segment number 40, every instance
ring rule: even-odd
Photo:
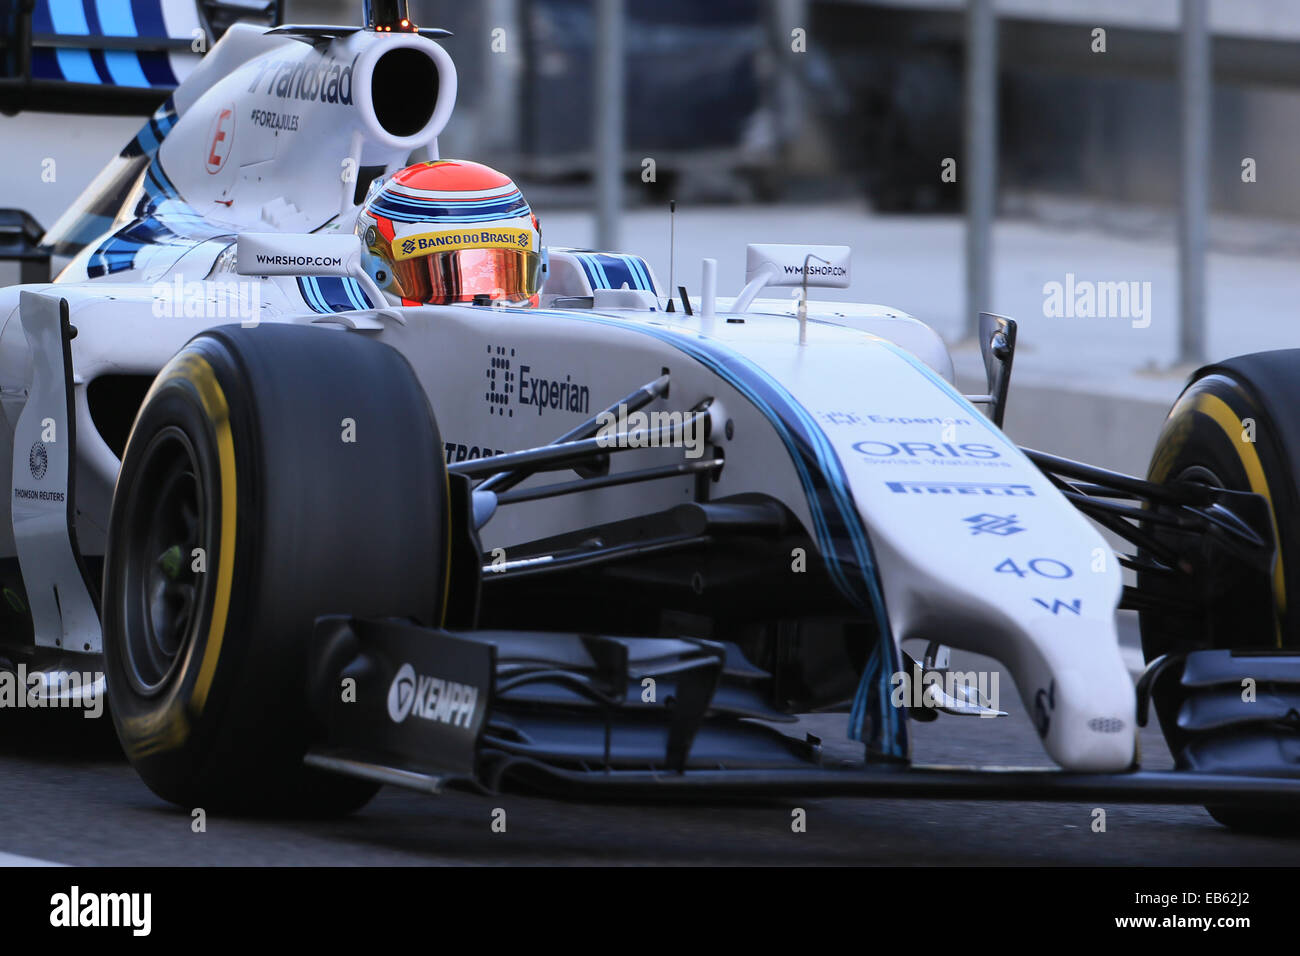
[[[1055,579],[1067,579],[1073,575],[1072,569],[1067,565],[1059,560],[1048,558],[1034,558],[1027,562],[1028,571],[1022,570],[1012,558],[1006,558],[994,568],[997,573],[1011,573],[1021,578],[1025,577],[1031,572],[1039,576]]]

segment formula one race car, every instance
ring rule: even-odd
[[[342,812],[364,804],[379,784],[529,786],[581,795],[874,794],[1206,804],[1224,821],[1285,826],[1300,807],[1300,425],[1300,350],[1245,356],[1198,371],[1171,412],[1145,480],[1019,448],[1000,430],[1017,332],[1009,318],[980,317],[988,394],[960,395],[946,348],[930,328],[893,308],[808,302],[808,288],[849,285],[849,250],[838,246],[750,245],[747,284],[735,299],[718,298],[708,260],[697,301],[664,288],[640,256],[542,246],[539,221],[511,179],[476,163],[437,159],[437,138],[453,111],[457,72],[433,32],[411,24],[403,2],[370,2],[361,28],[232,24],[66,216],[40,239],[13,213],[13,257],[69,256],[57,278],[0,290],[0,460],[11,466],[8,516],[0,524],[0,671],[36,673],[35,695],[95,694],[48,675],[102,670],[119,740],[150,789],[179,805],[243,811]],[[990,655],[1007,666],[1057,771],[1016,771],[910,766],[910,721],[995,713],[994,701],[943,671],[949,644]],[[854,767],[824,760],[820,741],[782,732],[800,713],[841,709],[866,758]],[[1178,769],[1138,771],[1137,730],[1152,699]],[[1116,607],[1138,609],[1149,667],[1136,690],[1117,646]],[[1135,554],[1116,557],[1096,526],[1134,543]],[[797,300],[759,298],[770,285],[801,289]],[[13,34],[30,47],[44,34],[20,23]],[[917,661],[902,649],[913,639],[930,648]]]

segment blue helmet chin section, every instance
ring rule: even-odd
[[[694,358],[735,389],[764,414],[789,452],[805,494],[814,526],[812,530],[831,579],[850,604],[875,623],[879,637],[868,656],[849,714],[849,738],[862,741],[872,756],[906,761],[910,752],[907,728],[903,717],[890,701],[891,677],[904,669],[886,612],[885,602],[870,541],[849,489],[843,468],[831,445],[810,413],[768,372],[745,357],[702,335],[691,336],[656,326],[635,324],[608,317],[563,311],[529,310],[530,314],[544,314],[573,321],[590,322],[649,335]]]

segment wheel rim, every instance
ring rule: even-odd
[[[142,456],[139,476],[135,483],[130,519],[126,522],[122,585],[126,594],[125,659],[127,675],[139,693],[153,696],[169,683],[188,650],[206,602],[206,573],[194,571],[194,549],[202,549],[206,561],[206,533],[208,510],[196,454],[188,437],[177,427],[167,427],[153,437]]]

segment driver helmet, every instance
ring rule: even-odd
[[[409,305],[471,303],[537,305],[542,266],[539,222],[518,187],[508,176],[487,166],[463,160],[439,160],[414,164],[372,184],[359,212],[355,230],[363,243],[365,268],[392,304]]]

